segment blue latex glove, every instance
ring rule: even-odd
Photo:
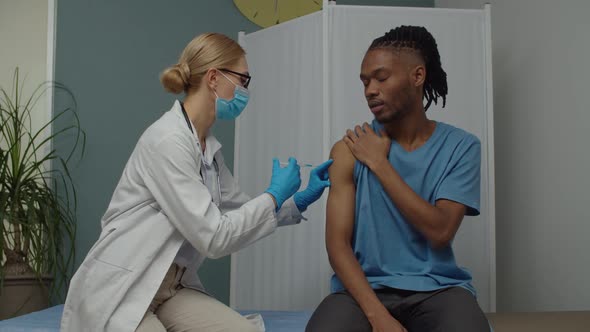
[[[333,162],[332,158],[317,167],[311,171],[309,180],[307,188],[304,190],[295,194],[294,196],[294,200],[298,208],[301,212],[305,211],[307,207],[321,197],[325,188],[330,186],[330,183],[328,173],[328,169]]]
[[[295,158],[291,157],[287,166],[283,168],[281,168],[278,158],[273,158],[273,167],[271,181],[269,188],[264,192],[271,194],[275,199],[277,206],[277,210],[281,209],[282,204],[298,190],[301,184],[300,173],[300,168]]]

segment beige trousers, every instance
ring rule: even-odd
[[[235,311],[207,294],[195,290],[182,287],[179,282],[185,269],[179,268],[176,264],[172,264],[161,285],[136,331],[137,332],[226,332],[232,331],[249,332],[258,332],[257,328],[245,318]]]

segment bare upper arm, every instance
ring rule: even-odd
[[[330,154],[330,158],[335,160],[329,169],[329,174],[331,185],[329,192],[327,203],[326,220],[326,245],[328,249],[328,253],[330,256],[330,247],[336,244],[350,243],[354,225],[355,201],[355,187],[353,175],[355,159],[349,149],[343,141],[339,141],[333,147]]]

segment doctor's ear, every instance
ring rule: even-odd
[[[207,70],[207,71],[203,78],[205,84],[210,87],[208,88],[216,89],[217,87],[219,77],[217,69],[211,68]]]

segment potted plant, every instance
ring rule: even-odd
[[[74,98],[70,91],[61,84],[50,82],[41,83],[29,96],[23,96],[23,81],[19,81],[19,71],[16,67],[10,90],[0,86],[0,275],[0,319],[16,316],[48,307],[52,298],[60,298],[74,264],[76,193],[68,167],[73,156],[83,157],[85,143],[85,133],[80,127]],[[37,129],[32,128],[31,111],[40,100],[49,93],[63,93],[71,100],[73,106],[54,111],[49,120]],[[71,143],[65,152],[57,150],[55,143],[59,137]]]

